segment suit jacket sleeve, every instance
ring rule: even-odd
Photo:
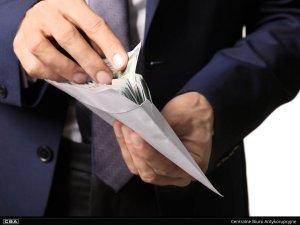
[[[13,51],[13,41],[19,25],[23,18],[26,12],[37,0],[1,0],[0,3],[0,69],[0,85],[2,93],[0,97],[0,103],[21,106],[22,104],[22,99],[21,72],[19,63]]]
[[[232,149],[241,142],[242,139],[253,130],[278,106],[292,99],[296,95],[299,90],[300,84],[300,0],[264,0],[257,10],[257,15],[255,15],[246,23],[247,31],[247,37],[240,40],[231,48],[221,50],[214,56],[212,60],[187,83],[180,92],[197,91],[204,95],[211,104],[214,110],[215,118],[213,142],[213,146],[209,171],[221,164],[228,155],[232,155]]]

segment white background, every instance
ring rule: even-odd
[[[294,100],[280,107],[275,111],[265,120],[263,124],[250,134],[245,140],[247,164],[248,185],[250,208],[250,216],[300,216],[300,93]]]

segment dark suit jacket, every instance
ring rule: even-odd
[[[214,110],[215,122],[212,154],[209,169],[209,178],[216,187],[225,197],[218,197],[198,183],[194,183],[185,188],[167,187],[155,187],[155,196],[149,196],[150,201],[158,201],[160,214],[164,216],[248,216],[247,186],[244,153],[242,142],[243,138],[254,129],[278,106],[292,99],[299,92],[300,75],[300,0],[294,0],[191,0],[187,1],[149,0],[147,6],[146,34],[140,67],[152,93],[154,103],[161,108],[175,95],[189,91],[198,91],[208,99]],[[40,82],[26,90],[22,89],[19,64],[13,52],[12,43],[18,26],[25,12],[35,1],[4,0],[0,2],[0,169],[0,215],[37,216],[43,215],[46,206],[56,160],[59,142],[62,131],[68,98],[64,94]],[[243,25],[247,27],[247,38],[241,38]],[[130,199],[127,204],[130,209]]]

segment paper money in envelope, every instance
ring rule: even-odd
[[[141,43],[134,50],[128,53],[129,59],[128,65],[124,72],[116,71],[111,68],[114,74],[114,78],[111,85],[103,85],[93,82],[86,84],[82,84],[60,83],[48,80],[46,81],[72,96],[83,104],[88,108],[111,125],[113,120],[118,120],[129,127],[137,133],[158,151],[185,171],[208,188],[220,195],[221,195],[213,186],[199,167],[180,140],[156,107],[152,104],[151,100],[150,93],[141,75],[135,73]]]

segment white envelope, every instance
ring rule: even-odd
[[[60,83],[48,80],[46,81],[75,98],[111,125],[113,120],[118,120],[133,130],[158,151],[189,174],[208,188],[217,194],[222,196],[213,186],[182,143],[158,109],[148,100],[144,101],[141,105],[136,104],[121,94],[116,90],[110,88],[109,85],[98,85],[91,88],[84,84],[83,85],[66,83]]]

